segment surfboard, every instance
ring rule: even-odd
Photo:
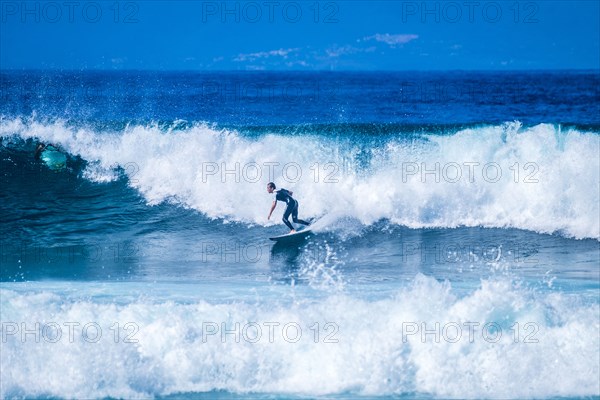
[[[294,233],[290,233],[283,235],[268,238],[279,243],[291,243],[298,242],[303,240],[307,237],[313,233],[309,227],[305,229],[301,230]]]

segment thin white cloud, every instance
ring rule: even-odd
[[[375,41],[385,43],[393,48],[398,45],[402,45],[418,38],[419,36],[415,34],[382,34],[379,33],[356,40],[357,45],[347,44],[341,46],[336,44],[320,50],[310,50],[311,46],[303,48],[282,48],[274,50],[249,53],[241,53],[230,59],[235,62],[239,62],[252,65],[246,65],[246,69],[256,69],[276,66],[299,67],[307,68],[313,66],[313,63],[326,62],[329,60],[351,55],[369,53],[373,53],[377,51],[377,47],[373,45],[367,47],[367,44],[362,42]],[[214,63],[223,59],[219,57],[212,60]]]
[[[325,51],[328,57],[332,58],[339,57],[344,55],[353,54],[364,52],[371,52],[375,51],[375,47],[362,48],[356,47],[350,45],[340,46],[334,46],[327,49]]]
[[[267,58],[275,56],[284,57],[282,58],[286,59],[290,53],[295,52],[299,50],[299,48],[293,48],[285,49],[281,48],[276,50],[266,51],[251,53],[246,53],[248,54],[241,53],[236,57],[232,60],[237,62],[252,61],[262,58]]]
[[[391,46],[394,46],[408,43],[409,42],[418,39],[419,36],[415,34],[391,34],[387,33],[383,34],[377,33],[377,34],[365,37],[361,40],[366,41],[374,40],[378,42],[382,42],[387,44]]]

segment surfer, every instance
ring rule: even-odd
[[[267,183],[267,192],[270,194],[274,194],[274,200],[269,213],[268,218],[269,220],[277,204],[277,201],[284,201],[287,205],[282,220],[291,229],[290,233],[296,232],[293,225],[288,220],[291,213],[293,222],[305,225],[311,225],[307,222],[298,218],[298,201],[292,198],[293,192],[282,188],[276,191],[276,185],[272,182]]]
[[[41,153],[46,149],[46,145],[42,143],[39,143],[35,151],[35,153],[34,157],[36,160],[40,159]]]
[[[34,158],[39,160],[43,152],[47,150],[50,151],[59,151],[57,147],[57,146],[54,145],[50,143],[46,144],[40,142],[36,148]]]

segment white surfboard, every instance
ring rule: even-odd
[[[278,236],[268,238],[279,243],[290,243],[302,241],[307,237],[312,234],[311,228],[307,228],[296,232]]]

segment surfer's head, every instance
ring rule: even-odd
[[[267,185],[267,191],[268,193],[272,193],[276,188],[276,186],[273,182],[269,182]]]

